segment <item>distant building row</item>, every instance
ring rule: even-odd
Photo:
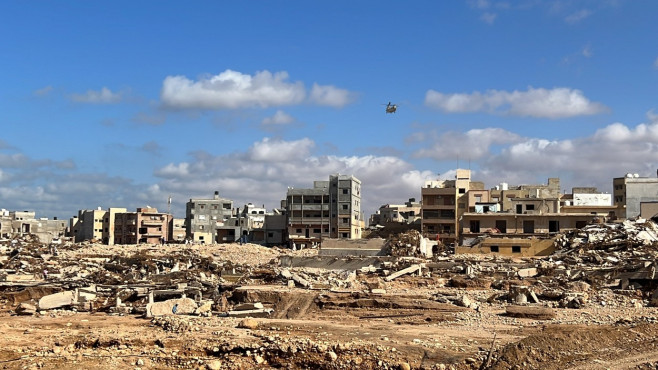
[[[209,199],[190,199],[186,206],[186,215],[184,219],[176,219],[171,215],[150,207],[139,208],[133,213],[124,208],[81,210],[67,222],[59,221],[52,227],[53,221],[44,220],[34,220],[34,212],[2,212],[7,215],[0,219],[0,230],[5,238],[16,234],[39,233],[40,239],[47,242],[56,237],[71,236],[75,242],[92,241],[108,244],[177,243],[188,241],[196,243],[218,243],[242,241],[268,245],[310,246],[320,243],[323,238],[360,238],[364,225],[361,209],[361,182],[352,175],[330,175],[328,181],[314,181],[313,188],[305,189],[289,188],[280,208],[269,212],[263,207],[258,207],[250,203],[241,208],[233,208],[233,201],[220,197],[218,191]]]
[[[527,255],[543,254],[540,249],[551,244],[540,242],[533,237],[548,237],[564,230],[580,228],[589,223],[621,218],[650,217],[658,213],[658,178],[643,178],[633,175],[613,179],[614,195],[598,192],[596,188],[586,187],[573,188],[571,194],[560,194],[560,178],[548,178],[548,185],[531,185],[509,186],[506,182],[486,191],[482,182],[471,181],[470,170],[457,170],[456,180],[428,181],[421,190],[422,203],[421,231],[427,237],[458,246],[456,252],[470,252],[469,248],[476,244],[480,251]]]

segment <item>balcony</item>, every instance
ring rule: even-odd
[[[329,205],[327,204],[321,205],[323,204],[316,204],[310,203],[308,204],[293,204],[289,205],[290,209],[294,211],[304,210],[307,211],[307,210],[312,211],[329,210]]]
[[[160,226],[164,224],[164,221],[162,220],[142,220],[141,225],[144,226]]]

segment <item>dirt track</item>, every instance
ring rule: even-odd
[[[539,322],[531,319],[511,319],[500,315],[499,310],[448,312],[377,309],[315,309],[308,310],[296,319],[257,319],[258,329],[237,328],[241,319],[216,317],[204,318],[176,316],[169,321],[174,324],[167,327],[152,324],[151,320],[139,317],[55,311],[43,316],[27,317],[3,315],[0,360],[4,368],[56,368],[66,369],[93,368],[107,369],[122,368],[215,368],[283,367],[290,368],[402,368],[407,364],[412,368],[448,368],[461,369],[480,368],[496,332],[495,355],[490,365],[495,369],[526,368],[564,369],[653,368],[658,364],[658,324],[622,321],[617,324],[578,324],[584,315],[578,310],[565,310],[554,322],[566,322],[561,324]],[[608,311],[609,320],[629,317],[625,309]],[[656,309],[646,308],[640,310],[651,316],[656,314]]]

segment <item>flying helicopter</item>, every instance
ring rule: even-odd
[[[397,104],[391,104],[390,100],[388,103],[389,104],[383,104],[381,105],[386,105],[386,113],[396,113],[397,108]]]

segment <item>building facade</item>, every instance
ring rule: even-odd
[[[361,181],[353,176],[336,174],[329,177],[329,181],[315,181],[312,189],[299,189],[289,188],[286,195],[285,207],[287,218],[287,232],[290,243],[301,245],[319,243],[326,238],[360,239],[363,220],[361,209]]]
[[[136,212],[115,213],[115,244],[141,244],[145,243],[152,244],[159,244],[166,243],[170,235],[170,231],[173,223],[173,217],[169,214],[160,212],[155,208],[144,207],[142,208],[137,208]]]
[[[213,198],[209,199],[190,199],[186,206],[186,216],[187,238],[195,242],[204,243],[213,243],[217,238],[217,226],[224,226],[224,222],[233,216],[233,201],[219,196],[219,192],[215,191]]]
[[[637,174],[632,174],[628,173],[625,177],[613,178],[613,195],[614,204],[617,208],[619,217],[624,218],[634,218],[640,216],[641,210],[641,203],[646,202],[650,202],[658,200],[658,178],[641,177]]]

